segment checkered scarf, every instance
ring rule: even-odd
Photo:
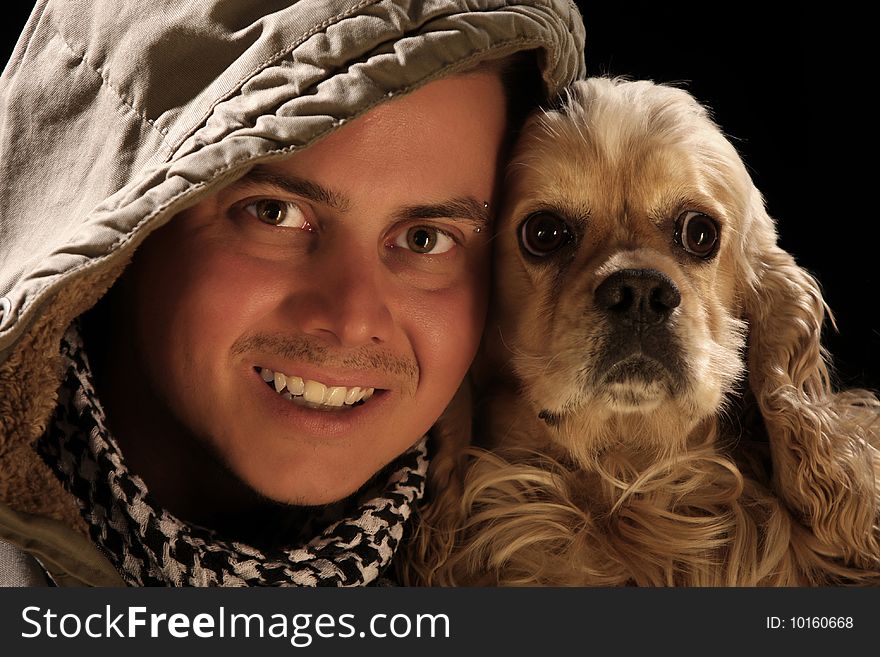
[[[45,435],[36,443],[39,452],[69,492],[76,497],[94,543],[104,551],[128,585],[205,586],[358,586],[383,582],[380,578],[403,538],[404,528],[414,506],[423,494],[428,461],[425,437],[382,471],[375,480],[380,483],[346,503],[327,508],[308,524],[318,532],[303,539],[300,527],[281,538],[282,547],[261,548],[221,538],[215,532],[182,521],[155,503],[142,479],[129,471],[117,444],[107,429],[105,415],[92,385],[89,365],[77,327],[73,325],[62,339],[61,352],[67,366],[56,410]],[[348,512],[340,520],[338,512]]]

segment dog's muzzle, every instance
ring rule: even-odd
[[[596,374],[604,384],[611,383],[639,382],[644,383],[666,380],[669,385],[678,384],[682,370],[680,345],[669,319],[673,311],[682,303],[679,289],[669,277],[655,269],[623,269],[610,274],[596,289],[594,299],[596,306],[609,321],[607,338]]]

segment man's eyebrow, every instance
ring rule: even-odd
[[[344,213],[352,208],[350,200],[340,193],[310,180],[287,174],[278,173],[263,165],[257,165],[232,185],[245,187],[250,186],[272,187],[330,207]],[[461,197],[438,203],[418,204],[406,206],[394,214],[401,220],[442,219],[463,220],[474,224],[476,228],[485,229],[490,225],[489,210],[486,204],[478,201],[472,197]]]
[[[341,212],[349,210],[351,205],[348,199],[343,195],[313,181],[295,176],[276,172],[262,165],[256,165],[241,178],[232,184],[236,186],[258,186],[273,187],[317,203],[323,204]]]
[[[402,220],[441,219],[463,220],[474,224],[475,228],[486,229],[490,224],[488,207],[486,203],[480,202],[472,197],[462,197],[434,204],[422,204],[407,206],[395,214]]]

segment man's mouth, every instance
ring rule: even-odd
[[[283,398],[297,404],[316,409],[329,410],[338,409],[342,410],[361,405],[373,396],[375,389],[371,387],[362,387],[328,386],[320,382],[278,372],[262,367],[254,368],[260,375],[264,382]]]

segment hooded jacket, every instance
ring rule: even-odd
[[[376,105],[485,58],[534,49],[549,96],[583,73],[584,25],[574,3],[561,0],[339,0],[240,2],[236,0],[163,1],[122,4],[105,0],[39,0],[0,79],[0,505],[0,579],[22,584],[40,582],[43,570],[58,585],[117,585],[123,582],[111,564],[91,542],[75,501],[33,449],[56,405],[62,370],[58,343],[72,320],[94,305],[119,276],[141,241],[176,214],[244,173],[253,163],[298,151]]]

